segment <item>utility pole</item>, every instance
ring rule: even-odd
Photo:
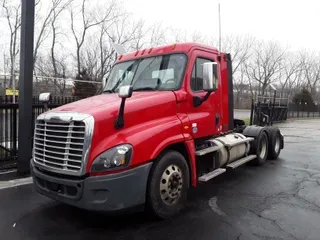
[[[17,171],[18,175],[24,175],[29,173],[30,171],[29,163],[32,156],[32,136],[33,132],[32,109],[32,97],[33,75],[33,58],[34,36],[34,26],[35,4],[35,0],[23,0],[21,3],[21,28],[20,51],[20,73],[19,96],[19,123],[18,134],[19,132],[18,141],[18,169]]]

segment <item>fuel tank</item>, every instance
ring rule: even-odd
[[[219,150],[217,151],[219,155],[219,167],[222,167],[228,163],[228,164],[243,157],[248,154],[248,153],[250,149],[250,144],[249,142],[245,142],[243,141],[247,138],[245,136],[239,133],[231,133],[226,135],[212,139],[208,140],[213,144],[211,145],[219,147]]]

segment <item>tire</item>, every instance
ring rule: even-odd
[[[169,218],[179,213],[184,207],[187,197],[189,186],[190,178],[188,165],[183,155],[176,151],[167,151],[155,162],[151,170],[149,177],[146,198],[146,210],[156,217],[156,218],[165,219]]]
[[[278,128],[272,127],[270,128],[269,129],[269,142],[268,155],[268,159],[271,160],[276,160],[278,157],[281,151],[281,138],[280,131]]]
[[[252,154],[254,154],[258,156],[253,160],[251,161],[253,165],[259,166],[264,164],[268,156],[268,146],[269,148],[267,133],[266,135],[265,131],[261,131],[260,133],[254,142],[253,142],[251,147],[252,151],[251,150]]]

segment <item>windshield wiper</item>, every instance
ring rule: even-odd
[[[136,88],[132,90],[135,91],[148,91],[146,90],[156,91],[157,89],[153,87],[139,87],[141,88]]]

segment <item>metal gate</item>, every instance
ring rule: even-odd
[[[288,116],[289,98],[276,97],[276,91],[274,91],[273,97],[269,92],[269,94],[257,96],[257,98],[252,100],[250,120],[250,126],[251,124],[262,126],[267,125],[271,125],[274,123],[282,122],[287,120]]]
[[[0,96],[0,170],[2,170],[17,167],[18,139],[18,135],[23,133],[23,131],[19,133],[18,131],[19,121],[19,107],[18,103],[19,99],[16,97],[15,104],[12,96]],[[78,98],[74,97],[53,97],[48,105],[49,110],[71,102],[78,100]],[[36,117],[45,111],[44,107],[45,106],[38,101],[38,97],[33,97],[32,114],[33,122],[34,124]],[[32,149],[32,139],[30,139],[30,146]]]

